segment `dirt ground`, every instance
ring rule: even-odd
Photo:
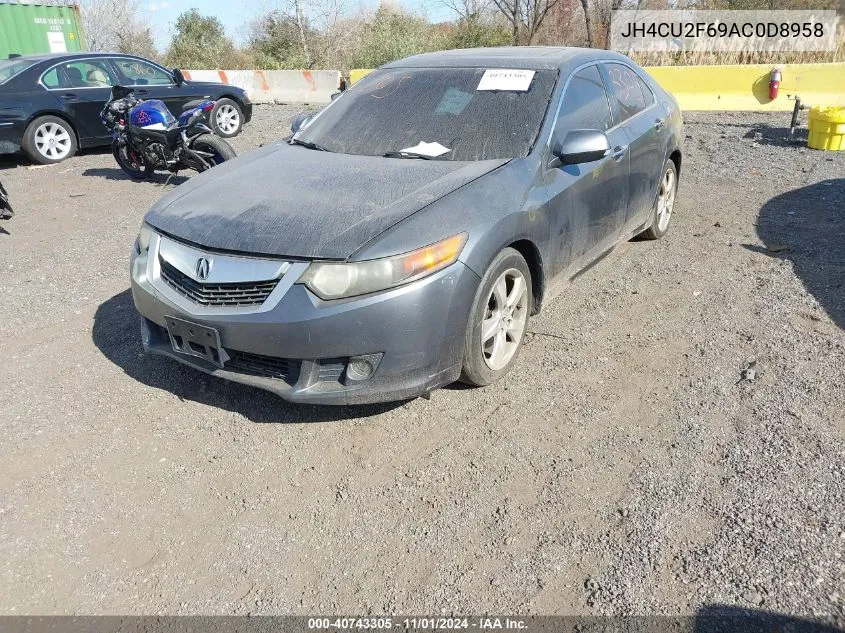
[[[679,203],[669,235],[659,242],[630,241],[534,317],[518,366],[498,385],[476,390],[453,387],[407,403],[353,408],[296,407],[265,393],[212,378],[165,359],[144,356],[128,286],[128,255],[144,212],[164,193],[163,178],[141,184],[124,178],[109,153],[89,152],[60,165],[35,169],[22,159],[2,159],[0,174],[17,210],[0,242],[0,614],[271,614],[354,613],[690,614],[716,604],[807,616],[845,616],[845,152],[815,152],[786,137],[789,114],[688,114]],[[284,135],[294,108],[265,106],[234,144],[241,153]]]

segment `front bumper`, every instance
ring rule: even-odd
[[[252,120],[253,114],[253,105],[250,101],[245,101],[242,108],[243,112],[244,120],[244,124],[248,123]]]
[[[147,351],[169,357],[213,375],[273,392],[289,401],[323,404],[357,404],[402,400],[418,396],[455,381],[460,376],[466,325],[473,298],[480,280],[476,274],[459,262],[429,277],[389,291],[347,300],[323,301],[295,282],[305,265],[293,266],[284,276],[277,289],[258,310],[249,311],[227,308],[190,307],[190,301],[175,294],[161,278],[157,257],[161,240],[154,236],[148,252],[140,255],[134,249],[131,264],[132,292],[135,305],[142,316],[142,340]],[[168,316],[216,329],[226,358],[222,368],[208,360],[174,351],[166,327]],[[350,358],[369,355],[379,360],[373,375],[358,381],[349,367]]]

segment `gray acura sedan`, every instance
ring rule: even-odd
[[[141,315],[144,348],[220,377],[270,390],[291,401],[345,405],[416,397],[458,380],[480,387],[495,382],[515,364],[530,316],[574,278],[632,236],[660,239],[669,228],[681,166],[681,115],[674,99],[627,57],[602,50],[528,47],[458,50],[421,55],[394,62],[371,73],[310,119],[296,118],[292,139],[269,145],[199,175],[170,192],[147,213],[131,257],[133,299]]]

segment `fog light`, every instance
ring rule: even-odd
[[[354,382],[368,380],[375,372],[381,359],[383,354],[373,354],[351,357],[348,364],[346,375],[347,380]]]
[[[143,348],[145,351],[149,349],[151,342],[151,332],[146,318],[141,317],[141,339]]]

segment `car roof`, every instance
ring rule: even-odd
[[[18,60],[27,60],[35,62],[50,61],[58,61],[64,59],[102,57],[125,56],[136,57],[138,56],[121,53],[110,53],[96,52],[74,51],[76,52],[31,54],[25,55],[15,56],[7,58],[13,61]]]
[[[386,64],[383,68],[420,68],[449,67],[458,68],[462,67],[475,68],[516,68],[530,70],[550,70],[573,67],[590,61],[607,60],[625,60],[631,62],[628,58],[620,54],[600,49],[569,47],[537,46],[503,47],[456,49],[420,54]]]

